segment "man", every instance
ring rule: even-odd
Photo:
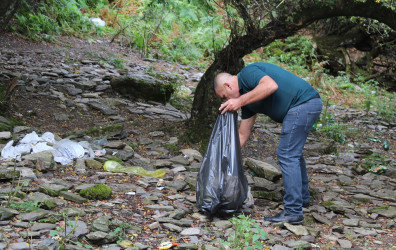
[[[265,220],[273,222],[287,222],[297,225],[302,223],[303,219],[302,207],[309,207],[310,197],[308,189],[308,177],[304,158],[302,152],[309,132],[315,121],[319,118],[322,108],[322,102],[318,93],[307,82],[295,75],[275,65],[267,63],[254,63],[244,67],[238,75],[233,75],[226,73],[221,73],[216,76],[214,83],[215,94],[226,101],[220,107],[222,114],[228,111],[236,111],[242,107],[242,120],[239,127],[239,135],[241,146],[245,144],[249,137],[258,112],[264,114],[273,120],[283,124],[279,144],[277,150],[277,155],[281,168],[285,194],[283,198],[284,204],[284,210],[272,217],[264,217]]]

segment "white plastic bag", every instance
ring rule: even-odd
[[[19,144],[36,144],[39,140],[40,142],[40,138],[35,131],[34,131],[29,134],[25,135],[19,142]]]
[[[104,27],[106,25],[105,21],[101,20],[103,19],[97,18],[92,17],[88,19],[90,20],[90,21],[94,23],[95,26],[99,26]]]
[[[6,159],[15,159],[19,161],[21,160],[22,153],[23,154],[25,154],[30,153],[31,149],[31,146],[28,144],[20,144],[14,147],[15,146],[12,146],[14,142],[13,140],[10,140],[2,150],[1,152],[1,156]]]
[[[65,165],[72,162],[74,158],[82,158],[84,155],[84,148],[80,145],[79,144],[68,139],[63,139],[59,141],[57,141],[54,145],[54,149],[56,149],[57,150],[53,152],[54,159],[55,161],[60,163],[63,165]]]

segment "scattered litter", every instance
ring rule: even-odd
[[[104,149],[100,149],[102,150],[93,150],[94,154],[95,157],[104,156],[106,154],[106,150]]]
[[[137,193],[135,192],[128,192],[124,194],[128,195],[135,195]]]
[[[381,166],[374,166],[370,169],[368,170],[371,172],[378,174],[380,174],[386,171],[388,168],[384,166],[380,165]]]
[[[120,173],[126,173],[140,176],[144,176],[155,177],[157,178],[165,176],[166,174],[165,170],[161,169],[153,171],[148,171],[141,167],[135,166],[124,166],[118,162],[116,161],[109,160],[104,163],[104,168],[106,171]]]
[[[51,151],[54,157],[54,161],[55,161],[63,165],[71,164],[75,158],[94,158],[95,155],[93,150],[90,147],[89,142],[85,141],[78,142],[74,142],[68,139],[62,139],[58,141],[55,140],[55,136],[50,132],[45,132],[41,137],[37,135],[34,131],[24,136],[17,145],[13,146],[14,140],[9,141],[6,145],[1,152],[1,157],[5,159],[16,159],[17,161],[21,161],[22,156],[27,154],[34,153],[38,153],[44,151]]]
[[[83,157],[85,152],[83,147],[79,144],[68,139],[62,139],[54,144],[54,149],[56,149],[57,150],[53,152],[54,158],[55,161],[60,163],[63,165],[67,164],[73,161],[73,159],[77,158],[81,158]]]
[[[162,242],[158,247],[158,249],[169,249],[173,247],[174,246],[178,246],[179,244],[180,243],[172,242]]]
[[[388,141],[384,141],[384,142],[383,146],[384,150],[388,151],[389,149],[389,145]]]
[[[376,142],[380,142],[382,141],[376,138],[371,138],[367,140],[370,140],[368,141]]]
[[[101,20],[103,19],[97,18],[92,17],[88,19],[90,20],[90,21],[94,23],[95,26],[99,26],[104,27],[106,25],[105,21]]]

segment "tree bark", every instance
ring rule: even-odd
[[[395,30],[396,24],[395,11],[378,3],[374,0],[359,1],[349,0],[337,0],[331,4],[327,4],[322,1],[300,1],[293,2],[294,5],[299,5],[297,9],[291,9],[286,6],[277,13],[278,17],[262,27],[252,25],[253,17],[246,21],[246,34],[242,34],[232,38],[231,42],[223,49],[216,54],[214,62],[208,68],[201,79],[196,89],[191,114],[191,118],[188,122],[189,128],[188,135],[191,140],[196,142],[204,140],[208,140],[218,113],[218,109],[221,102],[215,95],[213,88],[213,81],[216,74],[222,72],[227,72],[232,74],[236,74],[243,68],[244,64],[242,58],[254,50],[267,45],[277,39],[281,39],[293,35],[299,30],[306,27],[315,21],[327,18],[341,16],[357,16],[371,18],[378,20]],[[239,3],[242,1],[237,1],[236,8],[245,8]],[[241,9],[239,13],[248,13],[247,9]]]
[[[8,24],[11,19],[17,10],[20,4],[21,0],[1,0],[0,3],[0,32],[4,31]]]

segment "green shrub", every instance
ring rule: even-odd
[[[49,39],[48,36],[64,34],[75,34],[79,32],[83,33],[92,29],[93,25],[88,19],[88,17],[82,14],[80,10],[81,5],[78,1],[72,0],[52,0],[42,1],[38,3],[34,2],[34,7],[32,2],[25,0],[16,14],[17,23],[11,28],[15,31],[22,35],[35,40],[42,39]]]
[[[228,237],[227,241],[220,241],[228,249],[264,249],[263,244],[262,246],[262,241],[266,238],[267,232],[260,228],[260,227],[256,222],[256,220],[252,219],[248,216],[248,217],[242,214],[237,217],[233,216],[230,220],[233,225],[235,231]]]

